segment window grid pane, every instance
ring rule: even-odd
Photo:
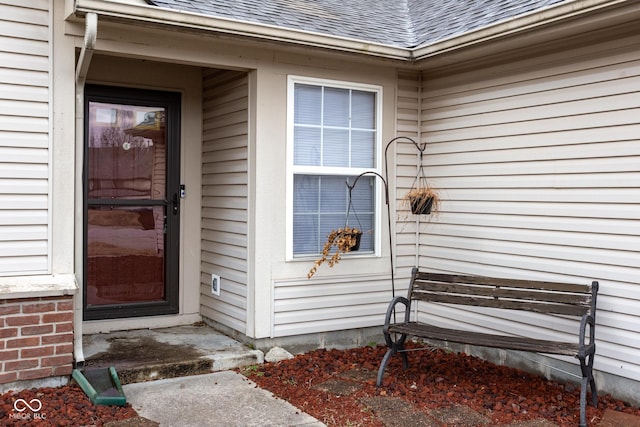
[[[294,83],[294,132],[293,161],[296,166],[343,168],[346,173],[339,176],[324,174],[320,175],[298,168],[293,180],[293,256],[308,256],[320,253],[330,231],[347,225],[363,229],[360,251],[373,252],[375,247],[374,237],[375,213],[375,179],[371,176],[362,176],[352,194],[351,208],[349,205],[349,196],[346,184],[347,176],[351,183],[362,169],[375,169],[377,136],[376,123],[376,92],[329,87],[318,85]],[[348,169],[357,168],[358,172],[349,177]]]
[[[361,228],[363,232],[360,251],[374,251],[373,228],[375,216],[374,202],[375,182],[373,177],[364,176],[359,179],[356,186],[352,192],[351,207],[349,207],[349,192],[345,182],[353,183],[356,177],[304,175],[294,175],[294,196],[293,227],[294,237],[293,246],[295,255],[308,255],[320,253],[331,230],[346,226]]]
[[[375,94],[371,92],[323,87],[297,83],[294,88],[294,164],[302,166],[328,166],[374,168],[376,163],[375,152],[375,116]],[[371,143],[366,143],[367,133],[371,135]]]

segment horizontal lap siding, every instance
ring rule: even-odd
[[[48,216],[49,168],[49,79],[50,62],[49,53],[49,5],[46,0],[26,2],[0,1],[0,275],[9,275],[29,273],[46,273],[48,269],[48,256],[49,220]]]
[[[382,325],[389,298],[389,282],[388,275],[380,277],[372,276],[349,278],[346,282],[343,277],[339,283],[333,282],[328,279],[317,279],[312,283],[306,280],[278,281],[274,283],[274,322],[273,336],[276,337],[369,327]]]
[[[204,75],[203,119],[202,234],[201,311],[204,316],[231,328],[244,333],[246,329],[247,306],[247,221],[248,195],[247,191],[248,177],[248,81],[246,73],[220,70],[205,70]],[[221,296],[211,295],[211,273],[221,275]]]
[[[430,180],[442,189],[443,203],[438,219],[422,225],[420,239],[420,268],[455,273],[588,283],[600,280],[597,320],[598,355],[595,368],[640,381],[640,334],[636,326],[640,321],[640,245],[640,38],[636,37],[531,59],[510,65],[508,69],[479,70],[464,75],[440,77],[423,76],[422,137],[428,144],[426,163]],[[422,305],[421,316],[444,326],[454,325],[492,330],[497,333],[534,334],[542,338],[573,337],[579,324],[574,320],[529,314],[495,313],[484,310]]]

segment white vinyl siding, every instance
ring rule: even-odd
[[[390,297],[388,276],[372,276],[350,277],[347,282],[315,278],[312,284],[307,279],[286,281],[275,281],[274,286],[274,312],[272,337],[277,337],[370,327],[383,325],[384,316]]]
[[[247,313],[247,290],[248,252],[247,248],[248,214],[248,75],[242,72],[215,70],[205,70],[203,84],[203,129],[202,226],[201,311],[202,315],[233,329],[244,333],[246,329]],[[214,296],[211,292],[211,273],[221,275],[221,296]]]
[[[427,174],[443,193],[442,209],[437,218],[421,227],[419,265],[424,269],[461,273],[561,281],[586,284],[596,279],[600,282],[597,318],[597,346],[596,369],[640,381],[640,313],[636,310],[640,300],[640,138],[640,37],[519,61],[507,67],[437,78],[425,73],[423,89],[422,140],[428,143]],[[579,324],[573,320],[520,313],[488,314],[483,310],[431,306],[429,318],[443,325],[488,329],[502,333],[537,335],[541,337],[575,336]]]
[[[49,45],[49,2],[45,0],[36,0],[28,2],[0,1],[0,275],[36,274],[47,273],[49,269],[49,140],[49,74],[50,70]]]

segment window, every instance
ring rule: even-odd
[[[349,207],[349,190],[345,184],[347,179],[351,185],[361,173],[368,171],[380,172],[380,136],[379,132],[381,92],[381,87],[295,77],[290,77],[288,90],[289,100],[288,112],[289,156],[289,212],[290,225],[289,252],[290,258],[312,257],[320,253],[330,231],[345,225],[361,228],[363,232],[359,253],[376,253],[380,196],[374,175],[361,176],[352,192],[351,207]]]

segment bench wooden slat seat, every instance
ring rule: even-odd
[[[593,372],[593,361],[596,349],[595,340],[595,316],[598,282],[594,281],[589,285],[447,274],[423,272],[414,267],[407,297],[397,296],[391,302],[387,310],[383,331],[388,348],[378,372],[377,385],[381,386],[386,366],[391,356],[398,354],[402,356],[404,368],[409,367],[404,344],[408,336],[426,339],[488,347],[577,357],[582,373],[580,407],[580,426],[586,426],[586,408],[587,388],[591,389],[593,406],[597,405],[597,394]],[[553,315],[572,316],[581,319],[575,341],[545,340],[523,336],[513,336],[446,328],[411,320],[413,301],[421,301],[508,310],[519,310]],[[397,313],[398,306],[403,306],[403,312]],[[401,320],[395,321],[398,315]]]
[[[575,356],[578,352],[580,348],[579,344],[546,340],[532,339],[522,339],[522,337],[497,335],[443,328],[415,322],[408,322],[410,323],[394,325],[389,328],[389,333],[395,333],[418,336],[422,338],[461,343],[479,346],[534,352],[571,356]]]

